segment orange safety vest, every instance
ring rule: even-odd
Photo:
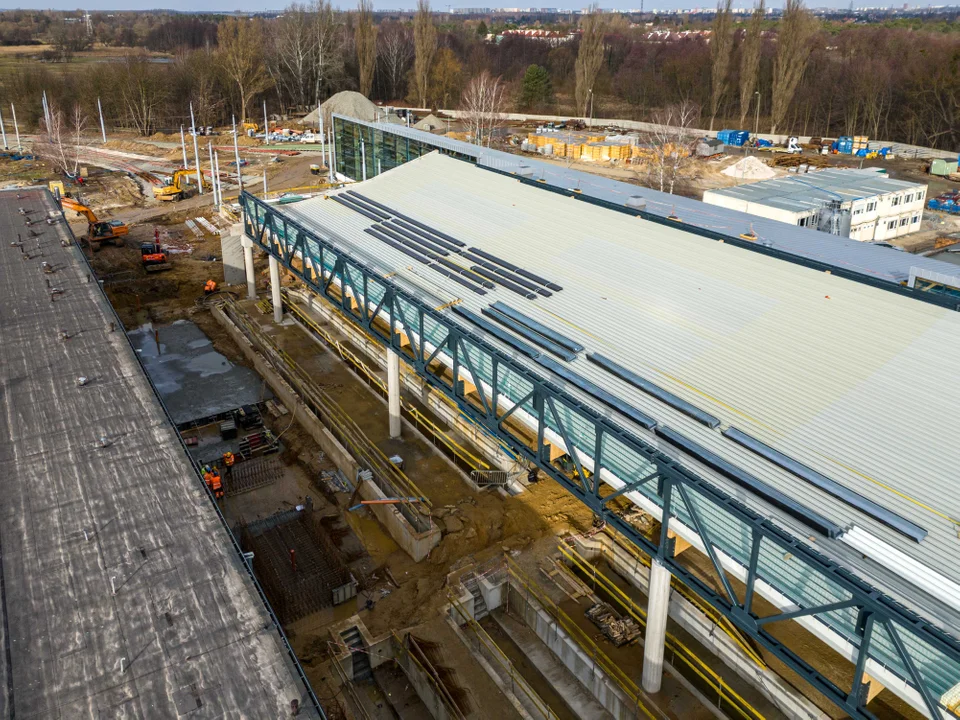
[[[205,292],[211,292],[215,291],[217,286],[216,282],[212,280],[208,280],[205,284],[204,288]]]
[[[235,456],[230,452],[226,452],[228,453],[224,453],[223,457],[225,464],[229,467],[233,465],[235,461]]]
[[[223,497],[223,492],[222,488],[221,479],[217,473],[212,476],[212,489],[216,498],[218,499]]]

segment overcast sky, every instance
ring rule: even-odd
[[[167,0],[161,5],[168,10],[196,11],[200,8],[211,11],[231,11],[235,10],[252,11],[278,10],[289,3],[282,0],[194,0]],[[76,10],[78,6],[89,11],[120,9],[144,9],[145,2],[136,3],[129,0],[61,0],[39,0],[35,2],[24,0],[13,7],[36,9]],[[534,5],[530,2],[500,3],[449,0],[449,5],[441,0],[432,0],[435,10],[444,10],[448,7],[529,7]],[[645,9],[714,8],[716,3],[675,0],[643,0]],[[536,7],[555,7],[563,9],[583,9],[587,4],[571,0],[539,0]],[[415,0],[374,0],[374,7],[379,10],[415,7]],[[602,0],[600,4],[606,8],[631,9],[640,8],[640,0]],[[849,3],[842,0],[817,0],[807,5],[819,7],[849,7]],[[346,9],[354,8],[355,3],[344,0],[334,0],[334,4]],[[866,3],[860,0],[853,5],[882,6],[886,3],[871,0]],[[748,0],[735,0],[734,7],[751,7],[753,3]],[[768,7],[780,7],[782,3],[775,0],[767,3]],[[896,7],[903,7],[901,2]]]

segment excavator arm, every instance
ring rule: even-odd
[[[72,210],[86,217],[88,223],[92,225],[98,222],[98,218],[97,217],[90,208],[70,198],[65,197],[61,198],[62,208]]]

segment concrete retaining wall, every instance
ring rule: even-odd
[[[510,612],[523,621],[606,710],[618,720],[633,720],[637,717],[636,706],[617,686],[615,681],[608,677],[592,660],[589,656],[553,619],[534,599],[526,596],[522,590],[511,585],[511,591],[507,593],[507,601]]]
[[[418,562],[426,558],[431,550],[441,541],[441,529],[435,524],[431,524],[431,529],[422,533],[417,533],[407,520],[399,511],[395,505],[382,504],[367,506],[373,513],[391,536],[398,544],[414,561]],[[357,491],[364,500],[380,500],[386,497],[380,488],[372,482],[362,481]]]

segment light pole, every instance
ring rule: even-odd
[[[754,95],[756,96],[756,111],[755,134],[755,139],[759,140],[758,136],[759,132],[759,114],[761,97],[759,91],[755,91]]]
[[[592,88],[587,91],[589,95],[590,101],[589,124],[588,126],[592,128],[593,113],[594,101],[593,102],[594,94]]]

